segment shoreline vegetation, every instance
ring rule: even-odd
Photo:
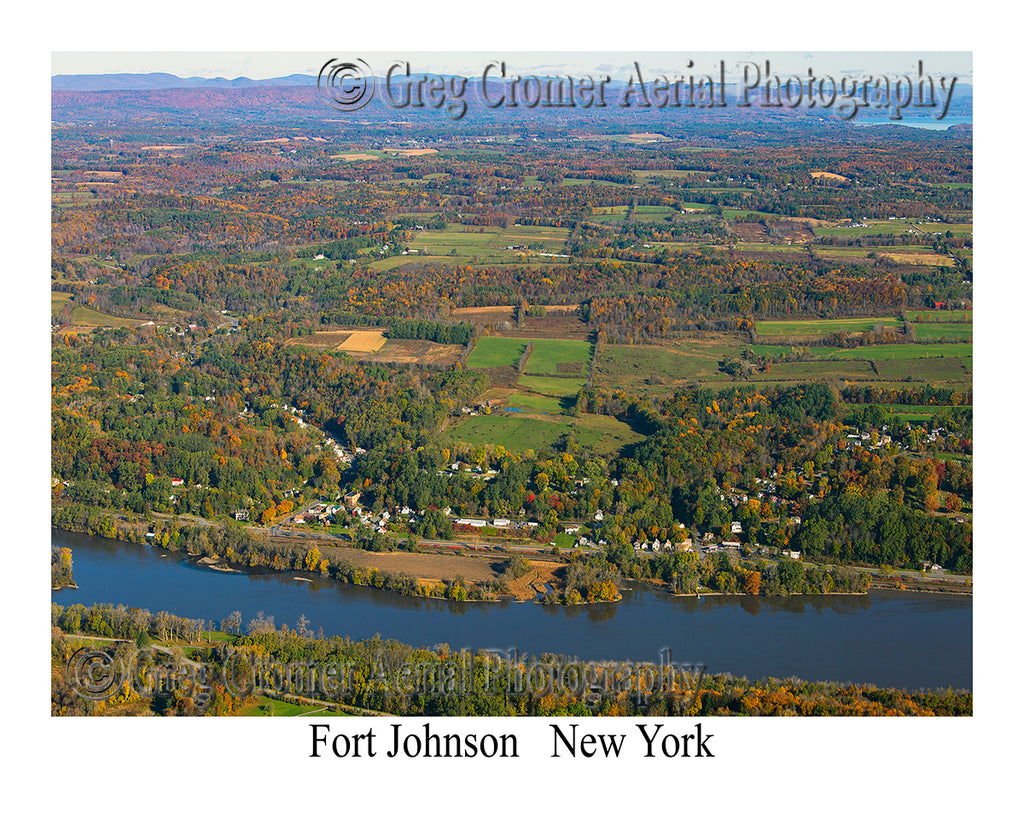
[[[691,553],[672,553],[649,558],[618,554],[613,550],[603,555],[572,554],[566,559],[521,555],[424,552],[391,539],[379,538],[347,544],[264,537],[239,526],[192,526],[175,522],[166,525],[127,520],[90,507],[54,506],[51,524],[58,529],[182,552],[208,570],[240,574],[253,569],[287,573],[302,572],[344,583],[373,587],[407,596],[477,602],[537,602],[548,605],[579,605],[622,600],[621,584],[633,582],[680,597],[829,595],[866,594],[873,582],[869,574],[842,567],[826,569],[789,560],[776,564],[742,560],[723,554],[701,560]],[[897,580],[888,585],[875,581],[875,587],[938,592],[935,588],[920,589]]]
[[[53,592],[68,588],[79,589],[73,578],[73,567],[72,550],[67,547],[56,548],[51,545],[51,588]]]
[[[970,690],[882,688],[862,683],[772,678],[753,681],[727,673],[702,673],[682,667],[672,677],[671,687],[646,687],[642,696],[616,676],[625,672],[657,679],[658,666],[648,663],[589,661],[558,655],[510,657],[490,652],[456,652],[446,645],[419,648],[377,636],[357,642],[342,636],[314,636],[307,621],[301,615],[294,630],[260,614],[243,629],[240,613],[233,612],[219,624],[112,604],[51,606],[51,714],[56,715],[244,715],[264,701],[307,701],[340,713],[353,709],[384,716],[620,716],[645,715],[879,716],[972,715],[974,698]],[[175,663],[204,664],[210,684],[201,688],[194,686],[144,688],[147,675],[127,677],[107,700],[84,700],[76,695],[69,672],[74,653],[86,647],[128,667],[169,671]],[[345,669],[329,689],[311,686],[313,668]],[[583,668],[596,685],[551,682],[581,678]],[[537,670],[576,669],[576,676],[552,674],[536,675]],[[600,679],[619,679],[618,685],[601,686]],[[411,668],[416,669],[415,685],[410,688]]]

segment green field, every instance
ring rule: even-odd
[[[405,262],[414,261],[418,257],[449,257],[453,262],[475,259],[480,262],[513,262],[533,253],[564,253],[568,230],[564,228],[529,226],[514,226],[506,228],[457,225],[448,225],[443,231],[425,230],[409,243],[409,256],[399,257]],[[509,246],[525,246],[526,250],[509,250]],[[374,266],[379,267],[381,262],[375,262]]]
[[[626,184],[609,180],[564,177],[562,181],[562,186],[589,185],[617,187],[628,187]]]
[[[937,357],[971,358],[973,354],[973,345],[968,343],[954,344],[930,343],[926,344],[904,344],[870,345],[847,349],[828,347],[806,347],[798,349],[816,359],[857,359],[881,361],[886,360],[902,360]],[[778,356],[793,352],[795,348],[779,345],[750,345],[751,351],[757,355]]]
[[[817,255],[827,259],[833,258],[838,259],[867,259],[873,248],[815,246],[814,251]]]
[[[950,340],[964,339],[969,340],[973,338],[973,325],[969,323],[943,323],[936,322],[932,323],[913,323],[916,339],[923,341],[939,340],[943,338]]]
[[[967,222],[963,223],[952,223],[948,224],[936,223],[932,223],[923,229],[942,234],[945,234],[947,231],[953,233],[954,236],[969,236],[973,235],[973,223]]]
[[[773,364],[769,372],[760,372],[751,376],[751,381],[801,381],[837,378],[852,381],[876,378],[870,362],[853,359],[842,361],[815,361],[785,362]]]
[[[642,440],[643,436],[632,430],[628,425],[608,416],[584,414],[579,417],[560,415],[542,415],[498,412],[490,415],[479,415],[462,420],[446,433],[446,439],[476,445],[496,445],[515,452],[523,452],[529,449],[536,451],[551,447],[566,433],[570,433],[580,446],[594,449],[598,454],[607,455],[619,451],[622,447]]]
[[[662,392],[669,391],[691,380],[721,380],[729,377],[719,372],[719,361],[725,358],[741,358],[745,345],[737,339],[723,337],[681,341],[668,345],[617,345],[609,344],[602,346],[595,369],[595,386],[632,390]]]
[[[838,332],[850,333],[872,331],[878,322],[885,326],[900,326],[900,321],[893,317],[874,317],[872,318],[850,318],[776,321],[757,321],[757,332],[759,336],[781,335],[786,336],[821,336]]]
[[[917,222],[909,220],[896,219],[894,220],[867,221],[864,227],[840,226],[822,226],[814,227],[813,231],[816,236],[839,236],[850,237],[905,234]]]
[[[565,409],[562,399],[523,391],[518,391],[506,401],[505,406],[509,408],[524,410],[531,414],[546,414],[557,415],[562,414]]]
[[[416,254],[400,255],[389,257],[372,262],[368,265],[371,269],[379,271],[387,271],[392,270],[404,264],[408,264],[416,261],[420,257]],[[458,259],[453,259],[453,261],[458,261]]]
[[[60,292],[51,292],[51,315],[55,315],[61,311],[65,305],[71,301],[72,295],[73,294]]]
[[[766,252],[789,253],[797,253],[806,254],[805,248],[799,244],[794,245],[745,242],[739,242],[734,245],[735,250],[741,252]]]
[[[586,378],[566,378],[529,375],[524,375],[519,378],[518,384],[525,389],[544,395],[552,397],[566,397],[574,395],[586,384]]]
[[[485,368],[507,366],[515,366],[525,350],[529,340],[517,338],[504,338],[492,336],[485,336],[477,339],[474,348],[467,360],[467,366],[471,368]]]
[[[722,207],[722,216],[728,220],[733,220],[740,217],[759,216],[771,218],[777,218],[777,214],[772,214],[765,212],[743,209],[739,209]]]
[[[587,341],[556,339],[536,339],[532,341],[534,347],[526,364],[525,371],[532,375],[553,375],[563,373],[586,375],[594,345]]]
[[[945,385],[958,384],[970,385],[972,379],[970,359],[965,360],[955,357],[934,357],[930,358],[895,360],[877,362],[881,376],[888,379],[899,380],[906,378],[912,378]]]
[[[323,706],[313,705],[300,705],[282,701],[259,695],[253,703],[245,707],[238,712],[238,716],[265,716],[288,717],[302,716],[314,712],[321,712],[325,710]],[[338,714],[332,714],[332,718]]]
[[[99,327],[128,328],[137,327],[147,319],[140,318],[125,318],[102,313],[91,308],[83,306],[74,307],[72,315],[72,322],[78,325]]]
[[[929,343],[921,344],[872,345],[849,349],[831,351],[827,357],[852,358],[880,361],[891,360],[912,360],[938,357],[969,358],[973,355],[973,344],[953,344]]]
[[[641,206],[636,207],[631,219],[635,222],[648,223],[663,223],[671,221],[679,213],[674,207],[664,206]],[[629,207],[624,205],[614,206],[594,207],[591,220],[606,224],[620,224],[625,221],[629,213]]]
[[[644,182],[660,178],[670,179],[679,178],[685,178],[695,174],[706,173],[708,172],[694,169],[688,170],[633,170],[634,176],[637,182]]]
[[[948,410],[952,407],[943,405],[939,406],[931,406],[888,404],[863,405],[859,404],[843,404],[845,412],[857,412],[869,406],[876,406],[888,414],[895,417],[906,416],[920,416],[925,420],[929,419],[937,413]]]
[[[923,322],[937,322],[941,323],[962,322],[971,323],[973,320],[973,310],[969,309],[963,310],[907,309],[907,315],[910,321],[918,323]]]

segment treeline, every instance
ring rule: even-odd
[[[280,571],[312,572],[339,582],[371,587],[400,594],[458,600],[494,600],[508,591],[499,583],[470,583],[460,576],[433,582],[422,582],[405,573],[360,566],[333,554],[321,552],[318,546],[302,542],[273,540],[231,521],[219,526],[193,526],[175,521],[146,524],[118,519],[102,510],[76,505],[54,506],[50,522],[55,528],[136,543],[153,545],[173,551],[182,551],[194,557],[212,558],[242,567]],[[373,552],[390,551],[410,547],[394,538],[366,530],[347,545]]]
[[[475,326],[466,322],[449,323],[416,319],[407,319],[347,311],[328,310],[321,313],[320,318],[321,325],[340,325],[384,327],[388,328],[388,335],[393,338],[428,340],[443,344],[451,344],[466,345],[472,337]]]
[[[903,388],[881,387],[871,385],[849,384],[843,387],[840,394],[844,402],[854,404],[891,404],[928,406],[929,405],[939,405],[968,406],[972,404],[972,392],[943,387],[937,387],[930,384]]]
[[[73,576],[73,567],[72,550],[67,547],[51,547],[51,587],[55,590],[65,588],[77,588]]]
[[[972,573],[973,555],[969,528],[945,517],[926,514],[880,493],[870,496],[847,492],[826,498],[808,509],[806,518],[794,536],[792,545],[810,559],[920,568],[924,562],[931,562],[958,573]]]
[[[673,592],[679,594],[696,594],[701,588],[726,594],[742,594],[767,597],[781,597],[804,594],[865,593],[870,586],[870,575],[843,567],[824,568],[804,565],[798,561],[785,558],[771,562],[763,560],[743,560],[734,552],[724,551],[699,557],[696,552],[680,551],[650,555],[636,555],[629,546],[609,550],[607,558],[627,576],[635,579],[661,581]]]
[[[672,689],[639,693],[623,685],[606,687],[554,682],[563,676],[549,674],[537,684],[530,670],[582,666],[580,659],[553,655],[509,657],[487,652],[454,652],[447,646],[418,648],[378,636],[357,642],[344,637],[313,637],[307,620],[301,616],[294,629],[258,614],[243,634],[215,641],[201,640],[202,621],[99,603],[93,607],[52,605],[51,714],[56,715],[135,713],[224,715],[234,713],[261,692],[287,700],[305,697],[388,714],[415,716],[680,716],[749,715],[802,716],[971,715],[973,694],[963,690],[908,691],[862,684],[805,681],[794,678],[753,681],[727,674],[679,676]],[[128,676],[109,700],[84,700],[76,694],[68,670],[76,644],[65,635],[73,632],[115,637],[123,641],[103,647],[114,667],[137,666],[144,674]],[[153,641],[198,644],[189,657],[207,665],[205,686],[151,684],[169,655],[137,650]],[[627,667],[658,672],[652,663],[607,662],[587,663],[589,675],[601,680]],[[344,670],[329,690],[307,672],[318,667]],[[221,623],[232,631],[241,631],[241,615],[235,611]],[[409,686],[408,668],[416,667],[415,685]]]
[[[438,343],[464,345],[468,343],[474,332],[474,326],[468,323],[448,324],[418,320],[392,319],[388,324],[390,337],[397,338],[429,340]]]

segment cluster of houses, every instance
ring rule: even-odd
[[[295,523],[309,523],[315,521],[324,525],[327,525],[334,522],[334,516],[340,508],[336,505],[329,505],[321,503],[309,508],[304,512],[297,515],[291,521]]]
[[[491,399],[476,403],[471,406],[464,406],[460,408],[460,415],[476,416],[482,413],[489,414],[491,410],[501,406],[502,401],[497,399]]]
[[[495,518],[490,521],[483,519],[458,518],[453,522],[457,525],[467,526],[480,529],[486,527],[490,527],[504,529],[518,529],[535,528],[539,527],[539,523],[532,521],[514,521],[504,518]],[[450,515],[450,506],[445,513]]]
[[[353,453],[349,452],[333,437],[324,432],[324,447],[332,452],[340,462],[347,465],[352,463],[355,455],[365,454],[366,450],[357,446]],[[289,414],[291,418],[299,427],[304,429],[310,426],[304,419],[304,413],[302,409],[283,404],[279,407]],[[270,404],[271,407],[278,408],[278,404]]]
[[[493,469],[484,470],[480,467],[473,467],[460,461],[456,461],[445,468],[437,472],[438,476],[453,475],[465,471],[471,472],[479,476],[483,481],[490,481],[497,477],[499,472]]]
[[[660,552],[693,551],[693,542],[691,538],[679,539],[674,543],[668,538],[663,542],[656,538],[652,541],[634,541],[633,545],[634,551],[639,552],[647,551],[656,553]]]
[[[870,443],[872,438],[871,433],[861,433],[859,434],[849,434],[845,436],[849,440],[862,442],[861,445],[865,442],[869,442],[868,444],[869,448],[875,449],[889,445],[892,441],[891,435],[885,434],[879,435],[877,439],[874,443]],[[883,430],[888,428],[885,426]]]

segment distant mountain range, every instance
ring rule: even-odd
[[[169,73],[149,73],[145,74],[120,73],[108,74],[54,75],[51,79],[51,91],[105,91],[150,90],[185,88],[200,88],[227,89],[234,88],[316,86],[317,80],[315,76],[297,74],[281,77],[258,80],[242,77],[233,79],[192,77],[184,78]]]
[[[451,125],[445,110],[427,105],[399,107],[389,103],[384,92],[385,78],[375,77],[377,92],[365,108],[343,114],[330,104],[327,94],[317,90],[317,76],[297,74],[267,79],[180,77],[167,73],[131,74],[53,75],[51,115],[55,122],[125,123],[144,120],[152,124],[194,124],[201,121],[228,123],[263,123],[293,120],[348,121],[348,126],[360,127],[360,123],[397,121]],[[557,123],[587,127],[621,126],[640,131],[658,130],[664,127],[732,124],[763,127],[802,125],[847,128],[837,111],[803,106],[761,107],[756,94],[750,107],[738,107],[739,86],[727,83],[724,92],[716,88],[716,98],[725,99],[723,107],[642,107],[637,96],[628,107],[619,105],[627,85],[621,79],[607,82],[607,106],[489,106],[481,77],[472,77],[458,95],[447,95],[445,105],[461,98],[471,119],[490,123]],[[958,82],[947,114],[964,119],[972,117],[973,102],[972,87]],[[905,110],[903,124],[932,122],[936,112],[926,108]],[[886,109],[863,109],[851,125],[887,118]]]

